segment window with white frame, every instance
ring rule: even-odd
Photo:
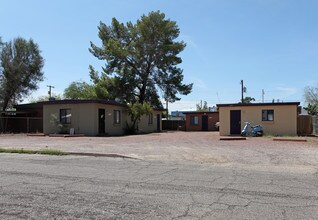
[[[262,121],[274,121],[274,110],[262,110]]]
[[[120,124],[121,122],[121,114],[120,110],[114,110],[114,124]]]
[[[70,124],[71,122],[71,109],[60,109],[60,123],[65,124]]]
[[[190,116],[190,124],[193,125],[198,125],[198,116]]]

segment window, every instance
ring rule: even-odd
[[[190,116],[190,124],[193,125],[198,125],[198,116]]]
[[[60,123],[65,124],[70,124],[71,122],[71,109],[60,109]]]
[[[148,124],[153,124],[153,114],[151,113],[150,112],[148,120]]]
[[[121,117],[120,110],[114,110],[114,124],[120,124],[121,122]]]
[[[262,110],[262,121],[274,121],[274,110]]]

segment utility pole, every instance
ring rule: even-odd
[[[169,118],[168,104],[168,86],[166,89],[166,100],[165,98],[166,104],[166,115],[167,113],[166,117],[167,121]]]
[[[218,99],[218,101],[221,105],[221,102],[217,91],[216,95]]]
[[[262,103],[264,103],[264,96],[265,94],[264,89],[262,89]]]
[[[169,117],[168,104],[168,99],[166,99],[166,107],[167,119],[167,121]]]
[[[241,81],[241,103],[243,103],[244,99],[243,92],[244,94],[244,83],[242,79]]]
[[[49,94],[49,100],[51,99],[52,93],[51,91],[53,87],[54,89],[55,87],[51,85],[47,85],[48,88],[49,86],[48,96]]]

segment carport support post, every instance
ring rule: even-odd
[[[27,133],[29,133],[29,123],[30,125],[29,121],[30,123],[30,118],[28,116],[27,119]]]

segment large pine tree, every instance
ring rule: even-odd
[[[130,22],[123,24],[113,18],[110,26],[100,22],[99,28],[99,37],[102,43],[100,47],[91,42],[90,52],[96,57],[101,60],[105,60],[106,64],[100,76],[91,66],[90,75],[94,82],[100,87],[104,86],[109,98],[116,98],[128,103],[149,103],[154,107],[161,107],[160,94],[163,94],[163,98],[169,102],[173,102],[180,99],[177,94],[186,95],[192,91],[192,84],[183,84],[183,71],[177,66],[183,61],[178,55],[186,46],[183,41],[177,41],[180,32],[176,22],[165,18],[165,14],[158,12],[150,12],[147,16],[143,15],[134,25]]]

